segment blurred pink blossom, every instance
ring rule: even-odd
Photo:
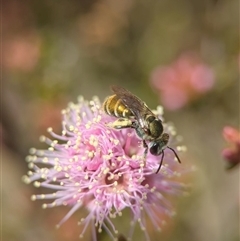
[[[169,110],[176,110],[181,108],[190,102],[196,99],[206,92],[210,90],[213,86],[215,81],[215,77],[212,69],[205,64],[200,61],[195,54],[187,53],[182,55],[175,61],[171,65],[167,66],[162,66],[158,67],[153,71],[151,76],[150,83],[154,90],[158,92],[161,103]]]
[[[19,36],[12,39],[8,39],[3,45],[3,61],[4,67],[8,68],[9,69],[14,69],[28,72],[32,70],[36,65],[37,64],[40,57],[41,41],[40,37],[33,33],[28,34],[23,36]]]
[[[224,149],[222,152],[223,157],[226,159],[227,163],[227,167],[228,169],[232,168],[238,164],[240,163],[240,131],[230,126],[226,126],[223,130],[223,135],[225,140],[230,143],[230,146]]]

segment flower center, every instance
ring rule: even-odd
[[[114,173],[110,172],[106,174],[105,179],[105,183],[108,185],[114,184],[121,185],[124,183],[124,177],[121,172]]]

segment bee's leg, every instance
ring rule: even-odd
[[[156,172],[156,174],[160,171],[163,161],[164,155],[164,151],[162,151],[161,154],[162,154],[160,163],[158,168]]]
[[[146,158],[148,151],[148,146],[146,142],[145,141],[144,139],[143,141],[143,147],[145,148],[144,153],[144,167],[146,164]]]
[[[134,122],[129,119],[124,118],[120,118],[115,121],[107,124],[107,126],[111,127],[112,128],[118,129],[131,128],[135,128],[134,123]]]

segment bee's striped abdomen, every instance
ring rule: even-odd
[[[132,113],[123,103],[116,95],[112,95],[112,96],[107,97],[103,104],[104,111],[109,115],[117,117],[119,117],[127,118],[134,115]]]

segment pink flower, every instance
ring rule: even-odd
[[[240,132],[232,127],[228,126],[225,126],[223,130],[223,135],[226,141],[227,141],[230,143],[230,147],[224,149],[222,153],[223,157],[226,159],[227,163],[227,168],[229,169],[234,167],[238,164],[240,163]]]
[[[160,100],[163,105],[170,110],[176,110],[181,108],[187,104],[191,101],[196,99],[209,90],[213,87],[215,80],[213,71],[206,65],[200,61],[197,57],[192,54],[187,53],[182,55],[174,62],[169,66],[158,67],[153,71],[152,76],[150,82],[154,90],[158,92]]]
[[[61,221],[58,226],[64,222],[75,212],[79,209],[84,208],[88,210],[88,215],[81,218],[79,224],[83,225],[81,237],[89,226],[93,227],[93,240],[97,241],[95,227],[100,233],[104,227],[113,240],[118,233],[113,220],[122,215],[123,209],[130,209],[132,214],[130,233],[129,237],[131,238],[135,224],[139,223],[146,237],[146,240],[150,240],[145,224],[146,222],[145,213],[156,228],[160,230],[164,221],[162,217],[166,214],[170,216],[174,214],[173,208],[166,196],[183,194],[184,185],[178,181],[181,175],[180,169],[183,166],[178,163],[172,151],[166,149],[163,165],[159,173],[155,173],[159,166],[160,158],[148,153],[145,166],[143,158],[144,149],[141,140],[137,138],[134,129],[116,130],[105,125],[117,119],[105,114],[101,108],[101,104],[97,98],[88,102],[81,98],[77,104],[70,103],[67,109],[63,111],[62,135],[55,134],[51,128],[47,129],[54,140],[42,136],[41,140],[49,145],[49,149],[43,150],[31,149],[27,160],[31,169],[23,179],[27,184],[33,182],[36,187],[44,187],[54,191],[49,194],[43,194],[33,195],[31,199],[54,200],[43,204],[43,208],[49,208],[64,205],[72,208]],[[177,145],[175,129],[171,124],[164,123],[165,131],[171,135],[170,145],[183,152],[184,147]],[[160,116],[162,108],[157,108]]]

